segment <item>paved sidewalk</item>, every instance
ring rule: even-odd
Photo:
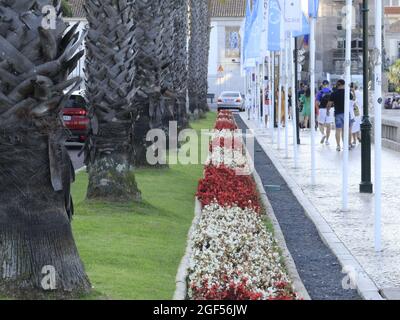
[[[331,139],[331,146],[320,145],[321,134],[317,132],[317,150],[316,154],[317,164],[317,186],[310,187],[311,175],[311,155],[310,132],[301,132],[302,144],[299,148],[299,169],[294,169],[292,137],[292,128],[289,129],[290,141],[289,159],[285,159],[284,140],[285,129],[281,129],[282,143],[282,150],[277,150],[276,140],[277,130],[275,128],[275,144],[271,147],[271,131],[266,129],[259,129],[258,123],[249,120],[242,114],[242,118],[248,127],[254,129],[257,135],[257,140],[275,159],[301,190],[303,195],[313,205],[329,226],[344,245],[343,251],[352,253],[349,259],[355,258],[360,266],[360,272],[364,271],[380,290],[387,294],[389,298],[396,297],[400,288],[400,171],[400,153],[386,149],[382,151],[383,160],[383,197],[383,252],[377,254],[374,249],[374,199],[373,195],[360,194],[358,190],[361,177],[361,146],[350,152],[350,189],[349,193],[350,205],[350,212],[341,212],[341,196],[342,184],[341,165],[343,153],[337,152],[333,133]]]

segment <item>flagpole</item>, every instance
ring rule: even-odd
[[[272,140],[272,144],[274,144],[274,139],[275,119],[275,79],[274,75],[275,67],[275,53],[271,51],[271,63],[270,82],[270,89],[269,87],[270,93],[270,99],[271,119],[271,124]]]
[[[263,58],[262,67],[262,100],[263,116],[263,120],[262,118],[263,124],[263,126],[266,130],[267,126],[267,125],[265,121],[266,114],[265,109],[265,95],[266,91],[265,80],[265,67],[266,69],[265,61],[265,57]]]
[[[315,103],[316,97],[315,74],[315,59],[316,51],[315,32],[316,18],[311,16],[310,23],[310,74],[311,106],[311,185],[316,185],[316,143],[315,145],[316,137],[316,131],[315,133],[316,124]]]
[[[289,53],[288,46],[288,38],[286,32],[285,35],[285,99],[285,103],[284,101],[285,108],[285,157],[289,159],[289,138],[288,134],[289,134],[288,128],[289,118],[289,108],[288,104],[289,100],[288,96],[289,82],[289,69],[288,64],[289,60],[288,57]]]
[[[296,91],[297,91],[295,79],[295,73],[294,56],[293,51],[294,53],[294,43],[295,39],[291,33],[290,42],[290,48],[291,66],[292,76],[291,74],[292,82],[292,94],[291,98],[292,104],[292,108],[293,130],[293,139],[294,161],[294,167],[298,169],[298,151],[297,126],[297,116],[296,112],[297,108],[297,102],[296,95],[297,97]]]
[[[256,85],[255,89],[256,99],[256,122],[258,123],[258,127],[260,127],[260,105],[259,84],[259,79],[260,81],[259,73],[260,71],[259,64],[260,63],[256,62]]]
[[[374,105],[375,113],[375,187],[375,223],[374,227],[375,231],[375,250],[378,252],[382,251],[381,211],[382,189],[382,179],[381,174],[382,158],[381,154],[382,146],[382,0],[375,0],[375,6],[376,10],[375,15],[375,46],[377,54],[375,64],[375,90],[374,94],[375,106]]]
[[[343,211],[348,211],[348,205],[349,201],[348,197],[349,187],[349,170],[348,166],[349,158],[349,148],[350,126],[350,93],[351,71],[351,54],[352,24],[352,0],[346,0],[346,46],[345,69],[345,94],[344,127],[344,138],[343,167],[343,184],[342,191]]]
[[[255,95],[256,89],[256,71],[255,67],[253,67],[252,80],[252,88],[253,102],[252,113],[252,117],[253,121],[256,120],[255,114],[256,112],[256,102],[257,104],[256,97],[256,93]],[[254,74],[254,78],[253,76]]]
[[[282,91],[283,83],[282,79],[283,67],[283,52],[284,51],[280,50],[279,55],[279,69],[278,90],[278,102],[277,111],[278,115],[277,120],[278,133],[277,136],[277,149],[280,150],[281,148],[281,129],[282,109]]]
[[[264,108],[263,110],[264,104],[263,94],[264,92],[263,88],[264,86],[263,81],[264,81],[263,77],[264,73],[263,68],[263,63],[259,63],[259,68],[258,66],[259,74],[259,81],[258,79],[259,87],[258,93],[259,99],[259,112],[260,128],[264,128]]]

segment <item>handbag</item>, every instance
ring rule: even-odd
[[[354,113],[355,117],[359,117],[361,114],[360,109],[357,103],[354,103],[353,109],[354,107]]]

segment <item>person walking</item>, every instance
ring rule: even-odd
[[[330,144],[329,140],[330,138],[332,125],[334,121],[333,113],[328,106],[332,92],[329,86],[329,81],[325,80],[324,81],[321,89],[318,93],[316,99],[316,106],[319,114],[318,118],[319,128],[322,135],[321,144],[329,145]]]
[[[289,120],[291,120],[293,116],[293,112],[292,99],[292,88],[290,87],[288,91],[288,99],[287,103],[288,103]]]
[[[248,90],[248,94],[246,98],[246,107],[248,118],[249,122],[251,118],[251,114],[253,107],[253,101],[252,94],[251,90]]]
[[[275,94],[276,101],[275,99],[276,103],[275,105],[281,108],[281,119],[278,120],[281,126],[281,127],[285,127],[285,91],[283,86],[281,89],[282,100],[281,98],[281,106],[278,106],[279,102],[278,103],[279,91],[279,87],[276,91],[276,96]]]
[[[300,96],[300,101],[303,107],[302,108],[302,115],[304,119],[303,122],[303,127],[306,131],[309,127],[309,120],[311,116],[311,92],[310,88],[305,88],[305,92],[304,94]]]
[[[335,111],[336,138],[337,146],[337,151],[340,152],[341,150],[341,141],[344,141],[344,121],[345,115],[344,117],[345,109],[345,85],[346,85],[344,80],[338,80],[337,85],[337,90],[330,95],[329,102],[327,108],[328,115],[331,109],[334,105]],[[350,111],[350,131],[351,133],[352,124],[354,120],[352,116]],[[349,149],[352,149],[351,142],[351,135],[349,135]],[[350,92],[350,100],[353,101],[354,99],[352,92]]]
[[[352,143],[353,147],[356,147],[357,143],[357,142],[361,143],[361,125],[363,114],[363,94],[359,89],[357,85],[352,85],[352,90],[353,96],[355,100],[353,105],[354,115],[354,122],[352,128]]]

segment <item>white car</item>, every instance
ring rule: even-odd
[[[245,106],[244,104],[245,100],[241,93],[239,92],[229,91],[225,91],[227,92],[222,92],[218,99],[217,104],[218,111],[223,110],[232,110],[245,111]]]

